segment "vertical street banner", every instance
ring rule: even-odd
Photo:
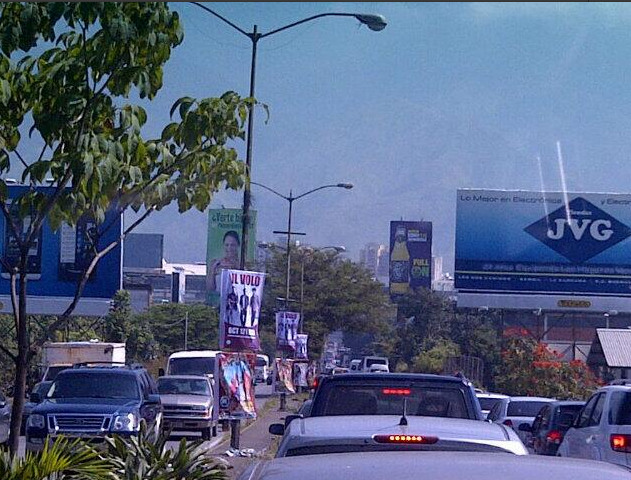
[[[214,418],[221,420],[230,420],[256,418],[256,410],[254,386],[254,373],[256,361],[256,355],[247,353],[232,353],[224,352],[216,355],[215,367]]]
[[[293,381],[293,365],[294,361],[290,359],[285,359],[275,358],[274,393],[296,393],[295,387]]]
[[[293,366],[294,366],[293,370],[294,376],[294,386],[302,387],[304,388],[308,387],[307,372],[308,374],[308,362],[300,362],[296,361]]]
[[[295,353],[295,358],[302,360],[308,360],[307,342],[308,343],[308,334],[297,334],[296,339],[295,346],[296,344]]]
[[[224,269],[221,278],[220,314],[219,319],[220,349],[235,351],[260,351],[260,346],[258,328],[260,312],[262,303],[265,274],[258,272]]]
[[[390,292],[390,296],[402,295],[419,288],[431,288],[432,231],[432,223],[415,221],[390,221]]]
[[[293,352],[296,350],[296,340],[298,333],[300,318],[300,314],[296,312],[284,312],[276,312],[276,346],[277,350]]]
[[[206,265],[207,263],[206,282],[207,303],[215,307],[219,306],[221,282],[221,273],[223,269],[240,269],[240,260],[242,225],[242,209],[209,209],[208,224]],[[253,262],[255,258],[256,238],[256,211],[250,210],[248,251],[246,261]]]

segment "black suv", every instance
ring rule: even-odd
[[[406,415],[414,415],[483,420],[481,409],[472,384],[465,377],[455,376],[420,374],[386,373],[381,374],[366,373],[364,374],[343,374],[323,377],[315,393],[310,411],[310,416],[351,415],[402,415],[405,402]]]
[[[33,410],[28,419],[26,430],[26,448],[30,451],[42,450],[47,437],[52,438],[58,435],[86,438],[94,442],[102,441],[106,435],[137,435],[142,424],[154,437],[160,433],[162,414],[162,407],[155,382],[146,370],[140,366],[104,365],[87,366],[79,364],[70,369],[60,372],[43,399],[31,398],[32,402],[42,400]]]

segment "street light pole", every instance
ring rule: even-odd
[[[254,102],[255,90],[257,47],[259,40],[310,21],[329,16],[344,17],[353,17],[373,31],[382,31],[387,25],[386,19],[381,15],[371,14],[345,13],[333,12],[318,14],[292,23],[262,34],[258,32],[258,27],[254,24],[252,32],[247,32],[209,7],[199,2],[192,2],[193,4],[214,16],[251,40],[252,46],[249,97]],[[244,187],[242,221],[242,227],[240,261],[240,268],[244,270],[247,255],[249,239],[250,208],[251,204],[250,182],[252,163],[252,146],[254,126],[254,103],[249,106],[246,140],[246,179]]]

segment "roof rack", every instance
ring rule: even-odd
[[[122,362],[115,362],[99,361],[94,362],[81,362],[73,364],[72,369],[85,368],[124,368],[132,370],[144,369],[144,366],[138,363],[129,364]]]

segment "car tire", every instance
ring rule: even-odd
[[[202,435],[202,439],[203,441],[207,441],[211,440],[212,436],[213,427],[209,427],[202,429],[201,433]]]
[[[211,426],[211,431],[212,437],[217,437],[218,435],[218,428],[217,424],[213,424],[212,428]]]

